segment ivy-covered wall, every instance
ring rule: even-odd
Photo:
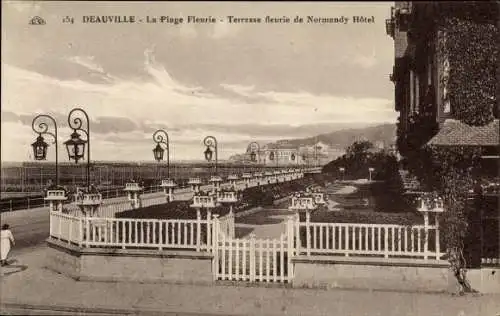
[[[438,106],[438,121],[444,119],[443,106],[447,97],[451,107],[451,117],[469,125],[476,126],[486,125],[495,118],[495,109],[498,105],[497,85],[498,43],[499,32],[497,24],[486,20],[480,21],[462,14],[460,18],[448,12],[440,15],[436,22],[437,65],[438,85],[436,101]],[[426,146],[427,141],[437,132],[438,127],[433,120],[432,113],[436,108],[429,107],[420,113],[409,117],[407,129],[402,128],[403,124],[398,123],[397,145],[400,152],[404,157],[403,166],[419,179],[426,191],[434,191],[443,198],[447,214],[443,215],[444,244],[450,252],[450,260],[458,279],[465,279],[461,275],[463,267],[471,265],[472,257],[467,258],[471,248],[467,243],[470,234],[476,230],[471,226],[470,214],[478,214],[478,210],[469,206],[469,201],[477,179],[480,157],[484,148],[460,146]],[[449,69],[447,79],[444,80],[445,68]],[[446,82],[446,96],[443,88]]]
[[[469,125],[484,125],[490,123],[494,118],[494,109],[497,105],[497,68],[499,48],[498,43],[499,34],[497,25],[490,23],[479,23],[471,19],[461,19],[454,17],[444,17],[439,28],[446,38],[438,42],[438,55],[447,56],[449,63],[448,91],[453,117]]]

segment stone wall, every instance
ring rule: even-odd
[[[412,292],[452,292],[456,289],[454,277],[449,273],[447,262],[429,260],[429,263],[416,264],[416,260],[374,258],[314,257],[302,257],[292,259],[294,266],[294,275],[293,286],[301,288],[333,288],[379,290],[388,290]]]
[[[78,280],[115,281],[156,282],[191,284],[209,284],[213,282],[212,263],[213,255],[191,251],[175,252],[171,251],[126,249],[82,248],[53,240],[47,240],[49,248],[46,267]]]

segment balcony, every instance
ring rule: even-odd
[[[233,174],[234,175],[229,175],[228,178],[228,180],[233,180],[234,181],[239,179],[239,177],[238,176]]]
[[[248,173],[243,173],[242,176],[242,178],[246,179],[250,179],[253,178],[252,174]]]

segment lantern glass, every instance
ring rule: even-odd
[[[250,156],[251,160],[251,161],[255,162],[256,160],[256,153],[255,152],[251,152]]]
[[[31,145],[33,149],[34,157],[35,160],[45,160],[46,158],[48,144],[44,141],[44,138],[40,135],[39,135],[34,143],[32,144]]]
[[[211,161],[212,159],[213,153],[212,151],[208,146],[204,152],[205,159],[208,161]]]
[[[275,157],[274,152],[271,152],[269,156],[270,161],[271,160],[274,160]]]
[[[295,159],[295,154],[291,154],[291,160],[294,161]]]
[[[161,144],[157,144],[157,145],[153,150],[154,157],[156,161],[160,161],[163,160],[164,152],[166,151],[159,145]]]
[[[85,150],[85,146],[87,142],[87,141],[81,139],[79,134],[75,131],[71,134],[71,139],[67,141],[64,143],[66,147],[68,154],[69,159],[75,161],[75,163],[78,163],[78,160],[83,159]]]

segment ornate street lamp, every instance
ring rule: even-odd
[[[247,153],[250,152],[250,157],[252,162],[256,162],[260,163],[260,145],[256,142],[252,142],[248,145],[247,149]]]
[[[48,115],[43,114],[35,117],[32,122],[32,128],[35,133],[38,133],[38,136],[35,142],[31,144],[33,151],[35,160],[45,160],[47,156],[47,149],[49,145],[44,140],[43,135],[48,135],[54,137],[55,151],[56,175],[56,186],[59,185],[58,159],[58,151],[57,128],[57,124],[54,118]],[[48,131],[49,126],[46,122],[42,120],[47,119],[53,123],[54,129],[54,133]]]
[[[68,154],[69,160],[74,160],[76,164],[80,160],[84,159],[85,151],[85,147],[87,144],[87,177],[86,181],[87,187],[90,191],[90,123],[89,118],[87,114],[83,109],[79,108],[75,108],[70,111],[68,117],[68,121],[69,127],[73,129],[73,133],[71,134],[71,138],[64,143],[66,147]],[[82,120],[80,117],[76,117],[72,118],[74,114],[82,113],[86,120],[86,125],[87,129],[82,129]],[[84,133],[87,139],[81,139],[78,130]]]
[[[158,129],[160,130],[155,131],[153,135],[153,139],[156,144],[157,144],[153,151],[154,156],[155,160],[159,162],[163,160],[165,150],[167,153],[167,178],[170,178],[170,159],[169,138],[168,134],[165,130],[161,129]],[[165,145],[165,149],[163,149],[162,145]]]
[[[218,152],[217,141],[215,137],[211,136],[207,136],[204,140],[203,142],[206,147],[206,149],[204,152],[205,159],[209,162],[212,161],[214,153],[215,153],[215,175],[217,172],[218,156]]]

